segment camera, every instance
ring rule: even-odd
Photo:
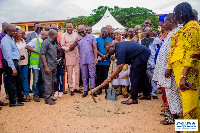
[[[20,55],[20,60],[24,60],[25,58],[25,56],[24,55]]]

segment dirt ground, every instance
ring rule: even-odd
[[[30,103],[25,103],[24,106],[18,107],[3,107],[0,113],[0,133],[171,133],[175,132],[174,129],[174,125],[161,125],[160,121],[164,119],[160,114],[161,106],[162,102],[161,98],[161,94],[158,95],[160,99],[144,100],[139,100],[139,104],[133,105],[122,105],[121,102],[123,100],[127,100],[118,95],[116,101],[109,101],[105,100],[105,92],[96,98],[97,102],[98,103],[94,103],[91,96],[87,96],[86,98],[82,98],[80,94],[76,93],[73,97],[66,93],[62,98],[58,98],[55,105],[46,105],[43,98],[40,102],[34,102],[32,99]],[[5,97],[4,89],[3,88],[1,97],[0,101],[9,102]],[[32,92],[30,95],[33,96]]]

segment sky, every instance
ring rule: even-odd
[[[83,15],[88,16],[92,13],[92,10],[97,8],[99,6],[108,6],[112,8],[115,6],[118,6],[123,8],[127,7],[142,7],[147,8],[158,14],[172,13],[175,6],[180,3],[183,2],[187,2],[191,4],[192,8],[197,10],[199,13],[198,17],[200,18],[200,0],[0,0],[0,30],[1,28],[1,23],[6,22],[10,23],[15,22],[41,21],[52,20],[64,20],[68,18],[75,17]]]

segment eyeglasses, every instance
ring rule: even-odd
[[[79,32],[78,33],[78,34],[85,33],[85,31],[81,31]]]

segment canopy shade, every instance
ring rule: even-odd
[[[120,24],[110,13],[107,9],[104,15],[98,23],[97,23],[93,26],[92,27],[92,31],[93,33],[100,32],[102,27],[106,27],[106,25],[111,25],[113,29],[114,28],[120,28],[122,31],[126,28]]]

